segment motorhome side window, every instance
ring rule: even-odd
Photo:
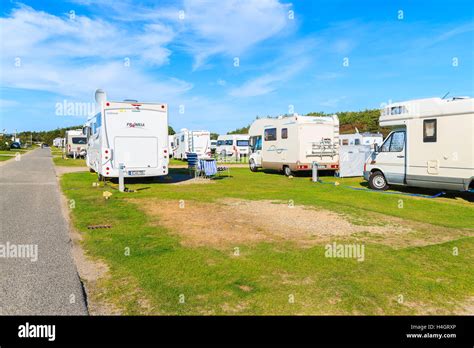
[[[264,140],[267,141],[276,141],[276,128],[268,128],[270,129],[265,129],[264,134]]]
[[[424,120],[423,123],[423,142],[436,142],[437,140],[437,123],[436,119],[432,120]]]
[[[181,135],[181,142],[184,142],[184,135]]]
[[[400,132],[395,132],[393,133],[386,139],[381,148],[381,152],[399,152],[403,151],[404,147],[405,139],[405,132],[403,131],[398,131]]]
[[[281,131],[281,138],[283,139],[287,139],[288,137],[288,129],[286,128],[282,128]]]
[[[233,144],[233,140],[225,140],[225,145],[232,146]]]

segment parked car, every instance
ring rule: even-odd
[[[13,142],[10,146],[11,149],[19,149],[21,148],[21,144],[18,142]]]

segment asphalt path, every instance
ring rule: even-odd
[[[49,149],[36,149],[20,157],[18,161],[14,159],[4,162],[0,166],[0,315],[87,315],[87,309],[82,287],[72,256],[72,247],[67,223],[62,213],[59,187]]]

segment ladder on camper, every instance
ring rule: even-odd
[[[310,142],[310,147],[307,152],[307,156],[318,157],[322,158],[324,156],[328,156],[333,157],[337,155],[337,147],[336,143],[332,143],[330,138],[325,138],[324,139],[320,139],[322,140],[318,142]]]
[[[194,150],[194,141],[193,131],[189,131],[187,135],[188,137],[188,152],[192,153],[196,152]]]

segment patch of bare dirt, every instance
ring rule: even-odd
[[[383,226],[363,226],[353,224],[341,215],[330,211],[302,206],[289,207],[288,205],[269,201],[254,201],[231,199],[224,199],[214,203],[207,203],[191,201],[186,201],[183,208],[179,207],[179,201],[149,200],[139,200],[140,206],[145,212],[156,219],[156,223],[182,236],[182,243],[187,246],[209,246],[219,248],[235,247],[242,244],[275,241],[288,241],[296,243],[304,248],[329,241],[338,236],[349,236],[364,233],[383,236],[397,234],[406,234],[412,231],[409,227],[393,224],[387,224]]]
[[[474,296],[472,296],[462,303],[458,304],[458,306],[454,314],[461,315],[469,315],[473,316],[474,314]]]

